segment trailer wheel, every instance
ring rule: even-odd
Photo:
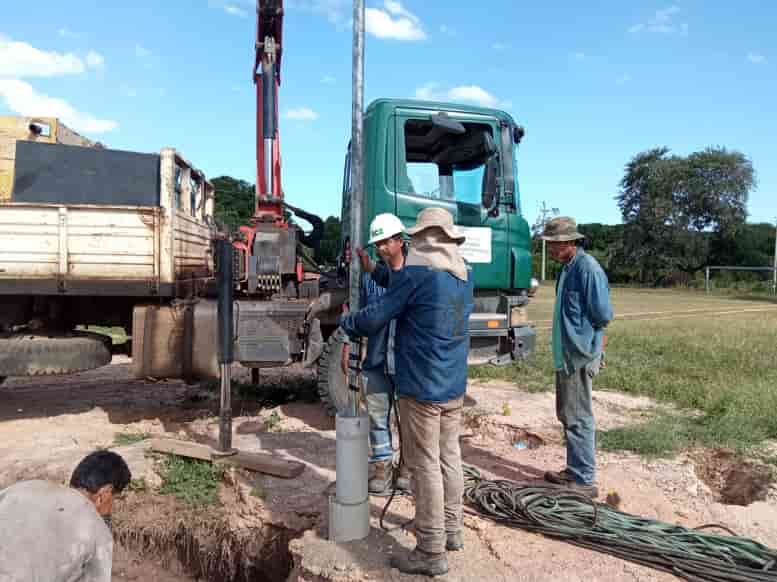
[[[347,411],[349,394],[348,380],[341,368],[341,360],[344,344],[336,338],[336,334],[332,334],[325,345],[318,361],[318,372],[317,387],[318,393],[330,416],[335,416],[337,412],[343,413]]]
[[[111,338],[100,334],[76,331],[59,334],[17,334],[0,336],[0,376],[28,376],[66,374],[93,369],[108,364],[111,360]]]

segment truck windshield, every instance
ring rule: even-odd
[[[415,194],[426,197],[476,205],[480,205],[482,182],[485,165],[481,164],[474,169],[460,170],[453,169],[452,176],[441,175],[439,167],[435,162],[412,162],[407,164],[407,173],[413,190]]]
[[[406,162],[399,172],[399,190],[408,193],[429,198],[479,206],[481,199],[482,182],[487,156],[484,133],[492,134],[492,128],[487,124],[463,123],[466,132],[462,134],[443,133],[428,120],[408,120],[405,124],[405,154]]]

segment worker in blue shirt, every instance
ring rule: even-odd
[[[577,229],[576,221],[569,217],[556,217],[546,224],[542,237],[547,243],[550,256],[564,265],[557,280],[556,298],[552,332],[552,350],[555,373],[557,416],[564,429],[567,453],[566,466],[562,471],[549,471],[544,475],[547,481],[568,487],[593,498],[598,496],[595,478],[595,427],[592,404],[592,381],[601,367],[605,339],[604,330],[613,317],[607,276],[595,258],[585,252],[579,244],[584,237]]]
[[[368,489],[371,494],[385,494],[391,492],[393,483],[400,490],[409,489],[409,472],[404,465],[398,468],[397,477],[394,481],[394,456],[391,427],[391,409],[394,401],[393,368],[393,358],[394,322],[389,323],[368,335],[366,355],[362,363],[365,396],[370,426],[369,438],[371,451]],[[368,244],[374,246],[380,261],[374,263],[363,249],[357,248],[363,272],[360,293],[360,307],[374,305],[390,285],[393,273],[400,271],[404,267],[405,257],[404,226],[398,217],[387,212],[376,216],[371,223]],[[346,342],[343,352],[342,366],[346,375],[349,347]]]

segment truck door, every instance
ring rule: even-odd
[[[428,112],[404,113],[395,116],[393,161],[394,171],[392,189],[395,194],[396,214],[407,227],[414,224],[418,213],[425,208],[435,206],[447,209],[468,238],[461,249],[463,255],[472,266],[476,289],[502,289],[510,287],[510,278],[507,217],[502,212],[489,214],[481,199],[487,160],[489,153],[486,134],[490,135],[492,144],[499,143],[499,125],[497,120],[485,116],[448,114],[438,118]],[[499,148],[495,147],[491,155],[499,157]],[[495,168],[501,173],[501,165],[496,159]]]

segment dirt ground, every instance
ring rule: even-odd
[[[384,534],[376,521],[386,500],[372,497],[373,530],[367,540],[337,546],[326,541],[327,502],[335,477],[335,427],[318,403],[295,401],[275,408],[281,420],[267,431],[265,421],[271,413],[250,402],[236,400],[233,445],[244,450],[266,450],[307,463],[301,477],[291,481],[247,473],[230,473],[219,495],[226,510],[224,530],[210,522],[207,514],[188,512],[175,501],[152,493],[130,493],[117,503],[116,515],[134,547],[116,547],[114,581],[178,582],[197,579],[182,571],[204,554],[238,560],[226,542],[242,535],[242,548],[255,544],[251,569],[212,579],[313,581],[415,580],[387,567],[391,553],[414,546],[412,532],[399,529]],[[22,479],[39,478],[65,481],[79,458],[97,447],[113,447],[116,433],[145,433],[212,442],[218,437],[217,401],[213,393],[178,382],[150,382],[130,379],[127,360],[117,357],[111,366],[66,378],[13,379],[0,386],[0,488]],[[600,494],[617,493],[622,511],[689,526],[717,522],[772,547],[777,547],[777,489],[767,484],[751,494],[764,499],[745,506],[720,503],[738,499],[726,495],[726,487],[738,489],[737,481],[750,481],[726,452],[694,451],[670,460],[647,460],[631,454],[598,452]],[[462,446],[464,459],[491,477],[525,481],[541,479],[543,471],[563,467],[564,453],[551,393],[527,394],[506,383],[471,383],[467,394]],[[602,581],[661,581],[675,578],[604,555],[469,516],[465,518],[465,551],[450,555],[451,572],[441,580]],[[605,429],[639,421],[654,404],[648,399],[596,391],[594,401],[598,426]],[[135,477],[143,477],[152,488],[160,482],[144,441],[115,449],[126,457]],[[283,383],[304,392],[313,383],[309,371],[293,370],[263,372],[263,385],[271,388]],[[396,527],[413,515],[412,500],[396,499],[387,516],[387,526]],[[216,546],[205,548],[187,528],[187,517],[213,529]],[[174,544],[165,554],[163,540]],[[258,546],[269,548],[263,555]]]

